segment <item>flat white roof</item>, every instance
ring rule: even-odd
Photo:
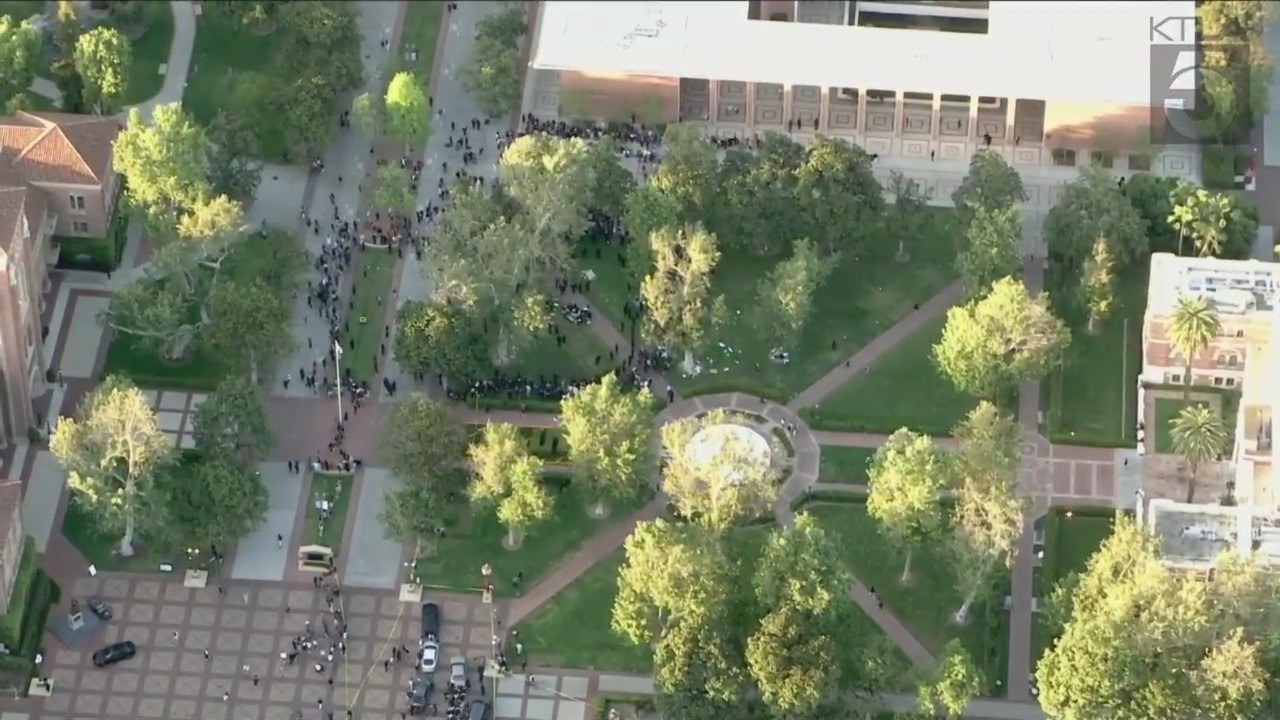
[[[1271,312],[1277,307],[1280,297],[1280,263],[1266,262],[1254,259],[1241,260],[1179,256],[1169,253],[1154,253],[1151,257],[1147,310],[1149,316],[1165,315],[1172,311],[1178,298],[1184,295],[1198,295],[1215,302],[1220,313],[1238,315],[1250,312]]]
[[[1049,0],[1034,2],[995,0],[990,3],[988,34],[972,34],[749,20],[746,0],[672,2],[547,0],[542,4],[532,66],[543,69],[888,90],[1132,105],[1151,103],[1150,51],[1153,19],[1195,16],[1192,0],[1085,2]]]

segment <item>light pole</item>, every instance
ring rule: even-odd
[[[337,396],[338,422],[341,426],[343,413],[342,402],[343,385],[341,371],[341,358],[343,354],[343,350],[340,341],[335,338],[334,343]]]
[[[493,684],[492,697],[496,699],[498,690],[498,674],[500,670],[500,664],[498,660],[498,638],[496,634],[496,608],[494,604],[492,578],[493,570],[492,565],[486,562],[480,567],[484,582],[482,593],[482,601],[489,606],[490,612],[491,648],[489,673]]]

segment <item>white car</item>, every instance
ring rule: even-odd
[[[467,669],[466,658],[462,656],[454,656],[451,660],[451,666],[450,683],[457,687],[464,687],[467,682]]]
[[[422,671],[426,673],[434,672],[437,667],[439,658],[439,645],[432,636],[421,641],[419,657],[419,666]]]

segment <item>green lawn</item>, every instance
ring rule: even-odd
[[[799,344],[791,349],[791,362],[785,365],[770,360],[771,345],[754,329],[752,308],[757,304],[756,287],[779,258],[763,258],[726,248],[714,277],[713,292],[724,295],[730,316],[720,335],[727,349],[716,344],[699,358],[705,371],[697,377],[685,378],[677,370],[667,374],[683,395],[699,395],[739,389],[780,401],[788,400],[845,359],[947,285],[954,277],[954,219],[951,210],[935,209],[923,235],[906,244],[912,259],[906,263],[895,262],[896,242],[887,236],[870,238],[865,252],[841,256],[829,277],[815,295],[813,308]],[[603,246],[600,258],[596,258],[593,242],[581,264],[598,275],[590,290],[594,305],[621,326],[623,302],[636,294],[627,292],[627,283],[635,284],[617,261],[618,246]]]
[[[103,376],[115,374],[129,377],[140,387],[182,388],[196,390],[212,390],[231,370],[221,359],[197,341],[188,358],[176,364],[166,360],[132,335],[115,333],[108,348],[102,372]],[[278,268],[281,253],[297,253],[296,241],[291,235],[281,232],[272,234],[264,239],[255,235],[239,246],[224,262],[223,272],[232,280],[245,280],[253,278],[268,278],[272,283],[272,270]],[[292,290],[282,293],[281,302],[292,303]],[[194,304],[191,309],[193,322],[198,316],[198,310]]]
[[[74,492],[68,502],[61,529],[63,534],[98,571],[144,572],[149,573],[159,572],[159,564],[163,562],[172,563],[177,574],[186,570],[185,558],[181,552],[171,553],[165,549],[149,547],[143,539],[136,540],[134,544],[135,554],[130,557],[119,556],[116,551],[123,533],[105,533],[89,513],[76,501]]]
[[[442,21],[445,2],[409,2],[401,35],[401,50],[404,57],[404,67],[413,71],[423,83],[430,83],[436,47]],[[416,53],[416,59],[408,59],[409,53]]]
[[[613,632],[611,625],[612,608],[617,591],[617,579],[623,552],[617,551],[590,569],[519,626],[519,640],[523,643],[526,656],[534,665],[617,672],[652,673],[652,654],[649,648],[633,645]]]
[[[1176,453],[1171,430],[1171,423],[1186,406],[1190,405],[1209,406],[1208,402],[1192,400],[1186,403],[1180,398],[1174,398],[1156,397],[1155,401],[1155,429],[1155,449],[1157,453]]]
[[[347,314],[349,332],[343,333],[343,374],[351,373],[359,380],[372,381],[375,374],[373,369],[376,360],[380,369],[386,369],[386,356],[380,355],[381,345],[388,342],[383,333],[393,274],[397,259],[396,254],[380,248],[370,247],[359,253],[356,264],[354,306]]]
[[[648,499],[642,498],[627,504],[613,507],[609,517],[598,519],[590,517],[587,512],[588,501],[571,483],[560,490],[562,478],[548,478],[548,488],[555,498],[555,507],[551,517],[529,528],[520,547],[510,551],[502,544],[507,532],[499,523],[492,508],[474,509],[462,503],[456,509],[457,521],[439,541],[432,556],[419,558],[417,571],[420,581],[426,586],[464,589],[481,587],[480,567],[486,562],[492,564],[495,592],[500,595],[513,594],[512,580],[517,573],[522,573],[522,589],[533,586],[558,563],[577,550],[585,541],[640,507]]]
[[[925,326],[893,348],[878,362],[865,372],[857,374],[817,406],[805,409],[802,413],[816,429],[889,433],[904,427],[932,435],[948,435],[976,404],[976,399],[959,391],[937,369],[932,357],[932,348],[940,340],[945,319],[939,318]]]
[[[354,479],[352,475],[329,473],[313,473],[309,496],[307,502],[302,544],[325,546],[338,553],[344,533],[347,512],[350,504]],[[331,503],[330,512],[321,529],[321,512],[317,505],[323,498]]]
[[[982,670],[989,695],[997,692],[995,681],[1007,676],[1008,616],[1000,609],[999,597],[1004,591],[997,590],[988,601],[973,604],[967,625],[955,626],[952,616],[964,599],[957,589],[953,562],[940,544],[923,548],[913,553],[912,580],[908,586],[899,583],[906,554],[881,534],[876,523],[867,513],[865,502],[812,503],[805,508],[825,527],[842,539],[842,553],[852,572],[865,584],[876,589],[877,595],[932,653],[939,655],[949,639],[958,637]],[[998,586],[1007,588],[1008,581],[1006,577]]]
[[[1087,332],[1085,320],[1076,309],[1065,307],[1063,290],[1052,291],[1056,312],[1067,320],[1072,332],[1071,344],[1061,369],[1053,373],[1044,386],[1048,396],[1048,436],[1052,442],[1109,447],[1132,447],[1136,442],[1137,403],[1136,377],[1141,367],[1141,339],[1148,281],[1148,268],[1145,262],[1127,269],[1117,277],[1116,306],[1111,316],[1099,324],[1096,333]],[[1045,285],[1050,288],[1062,287],[1063,282],[1055,277],[1052,268]]]
[[[828,482],[865,485],[868,480],[868,466],[875,454],[876,449],[830,446],[821,446],[819,482]]]
[[[124,104],[129,105],[144,102],[158,94],[165,78],[159,71],[160,65],[168,63],[168,57],[174,34],[174,15],[169,3],[143,3],[143,10],[147,30],[142,36],[131,42],[132,56],[127,90],[124,99]]]
[[[1055,508],[1045,519],[1045,535],[1044,554],[1040,568],[1041,592],[1046,595],[1061,581],[1073,573],[1083,572],[1092,556],[1112,533],[1115,519],[1114,511],[1098,508]],[[1033,625],[1032,656],[1035,663],[1051,645],[1057,633],[1037,614]]]
[[[198,23],[187,86],[183,98],[184,107],[201,123],[208,124],[219,111],[225,109],[240,114],[256,129],[261,143],[261,157],[270,162],[279,162],[286,149],[281,113],[274,106],[278,85],[292,78],[290,59],[280,56],[285,39],[283,30],[261,35],[207,8]]]

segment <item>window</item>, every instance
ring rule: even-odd
[[[1093,167],[1099,167],[1107,169],[1112,169],[1114,162],[1114,156],[1111,152],[1097,151],[1090,152],[1090,162]]]
[[[1058,166],[1073,167],[1077,165],[1076,150],[1065,148],[1057,148],[1052,151],[1053,164]]]
[[[1151,171],[1152,157],[1146,154],[1130,154],[1128,157],[1128,166],[1131,171]]]
[[[1226,387],[1235,387],[1236,383],[1237,382],[1235,378],[1229,378],[1231,377],[1225,379],[1225,383]]]
[[[1233,353],[1228,353],[1226,354],[1221,354],[1216,357],[1216,363],[1218,367],[1236,368],[1239,364],[1239,356]]]
[[[1235,337],[1238,338],[1243,338],[1244,336],[1244,329],[1240,329],[1235,331]]]
[[[1213,385],[1216,387],[1222,387],[1224,383],[1224,378],[1215,376],[1213,379]]]
[[[73,221],[72,226],[73,233],[80,235],[87,235],[89,231],[89,226],[87,222],[81,221]]]
[[[70,209],[73,211],[83,212],[86,208],[84,195],[77,195],[73,194],[68,196]]]
[[[1182,375],[1175,373],[1168,375],[1168,384],[1182,384]]]

